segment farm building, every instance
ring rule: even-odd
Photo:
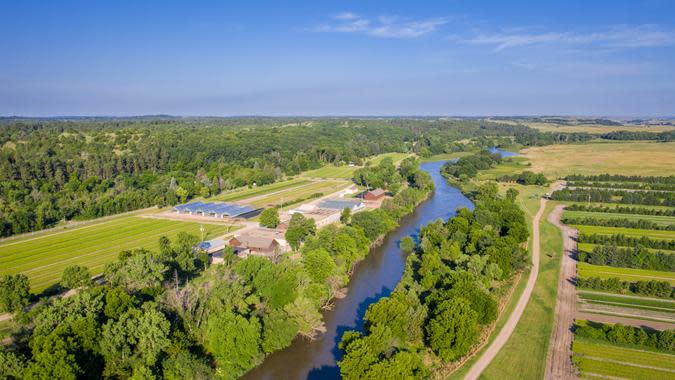
[[[249,255],[254,255],[270,257],[289,251],[289,246],[284,237],[284,232],[276,229],[270,229],[261,227],[247,231],[241,234],[236,235],[227,242],[235,251],[239,255],[245,257]]]
[[[196,202],[174,206],[174,211],[179,214],[183,214],[209,216],[217,218],[233,217],[246,218],[250,218],[256,216],[260,213],[261,209],[256,209],[247,205],[240,205],[232,203],[216,202],[201,202]]]
[[[384,197],[385,196],[385,192],[382,188],[378,188],[373,190],[367,191],[363,194],[363,199],[370,201],[375,201],[380,199]]]
[[[359,199],[342,198],[340,199],[328,199],[320,202],[318,207],[324,209],[331,209],[342,210],[348,208],[353,212],[361,209],[365,207],[364,203]]]

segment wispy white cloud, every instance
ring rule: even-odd
[[[450,37],[451,40],[470,44],[494,46],[495,51],[500,51],[510,48],[534,45],[598,45],[608,48],[634,48],[666,46],[675,44],[675,33],[670,30],[662,29],[653,25],[640,25],[636,26],[626,25],[620,25],[607,28],[601,31],[584,33],[576,32],[555,32],[533,33],[520,32],[502,33],[478,33],[468,37],[454,35]]]
[[[375,37],[388,38],[416,38],[434,32],[441,26],[447,23],[447,20],[443,18],[436,18],[416,20],[402,19],[396,16],[381,16],[375,19],[366,18],[351,12],[344,12],[332,17],[331,22],[319,25],[313,30],[319,32],[342,33],[359,33]]]

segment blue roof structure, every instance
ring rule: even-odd
[[[201,202],[199,201],[191,203],[183,204],[175,206],[174,210],[181,213],[200,213],[204,215],[213,215],[221,217],[225,216],[234,217],[257,210],[249,205],[240,205],[232,203],[216,202]]]
[[[321,208],[334,209],[343,210],[344,208],[348,208],[352,209],[357,207],[362,206],[363,202],[358,199],[352,199],[346,198],[348,199],[328,199],[320,202],[318,207]]]

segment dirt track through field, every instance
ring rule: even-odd
[[[572,327],[574,321],[576,309],[576,290],[573,281],[576,275],[576,261],[574,257],[576,250],[576,242],[577,230],[561,224],[560,220],[564,209],[564,205],[557,205],[548,217],[548,221],[560,229],[563,236],[563,254],[561,260],[561,269],[559,277],[558,289],[555,313],[555,321],[550,350],[548,355],[545,375],[545,379],[568,379],[577,378],[571,359],[572,352],[571,347],[573,338]]]
[[[487,349],[471,368],[465,377],[465,380],[472,380],[477,379],[483,371],[492,361],[509,339],[522,315],[531,295],[538,276],[539,270],[540,253],[539,230],[540,220],[546,205],[546,199],[540,199],[540,207],[533,219],[532,232],[532,269],[525,288],[516,306],[497,336]]]

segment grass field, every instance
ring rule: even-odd
[[[668,210],[673,208],[669,206],[651,205],[635,205],[627,204],[613,203],[597,202],[593,202],[590,206],[600,206],[609,208],[626,207],[636,207],[645,209],[664,210]],[[585,206],[588,205],[588,202],[577,202],[565,201],[564,203],[569,205],[576,204],[580,204]]]
[[[675,377],[675,356],[665,353],[621,347],[583,339],[576,339],[573,343],[574,360],[577,364],[582,375],[589,376],[605,376],[632,379],[671,379]]]
[[[631,229],[632,228],[615,227],[593,226],[576,225],[573,227],[578,229],[580,233],[589,234],[611,235],[616,234],[621,234],[633,237],[640,237],[644,236],[655,239],[666,240],[675,240],[675,231],[657,230]]]
[[[287,202],[308,197],[313,194],[322,193],[325,195],[338,191],[349,186],[352,183],[344,181],[321,181],[319,182],[311,182],[295,187],[252,200],[250,204],[255,207],[264,207],[272,205],[277,205],[283,202]]]
[[[211,201],[215,200],[220,201],[237,201],[278,191],[292,188],[304,185],[310,183],[310,180],[300,179],[293,179],[286,181],[278,182],[266,185],[227,192],[218,195],[207,199],[204,201]]]
[[[120,251],[137,248],[158,249],[158,238],[164,235],[172,239],[180,232],[186,232],[200,236],[200,223],[138,217],[133,215],[113,219],[105,222],[87,225],[60,232],[33,237],[29,236],[0,243],[0,274],[24,273],[30,280],[32,291],[36,293],[58,282],[65,267],[76,264],[87,266],[93,274],[101,273],[105,264],[115,260]],[[226,232],[229,227],[225,225],[203,224],[206,230],[206,237],[214,237]]]
[[[569,218],[592,218],[605,220],[616,219],[627,219],[631,221],[646,220],[664,226],[675,225],[675,217],[669,216],[642,215],[636,214],[626,214],[612,213],[594,212],[572,211],[564,211],[564,217]]]
[[[584,124],[570,125],[539,122],[527,122],[526,125],[544,132],[572,133],[577,132],[581,132],[595,134],[602,134],[617,131],[651,132],[655,133],[674,130],[675,128],[671,126],[655,126],[627,125],[615,126],[591,124]]]
[[[321,168],[305,172],[306,173],[301,174],[306,177],[317,178],[333,178],[352,179],[354,171],[356,171],[359,167],[355,166],[351,166],[343,165],[341,166],[327,165]]]
[[[634,297],[628,297],[617,295],[593,293],[587,293],[582,291],[578,293],[579,298],[589,303],[600,304],[648,310],[671,312],[675,313],[675,301],[653,299]]]
[[[554,323],[554,315],[557,292],[557,287],[562,249],[562,237],[560,231],[547,221],[547,216],[553,208],[556,202],[549,202],[541,220],[540,231],[541,256],[539,275],[532,295],[516,328],[506,344],[482,374],[480,379],[543,379],[550,338]],[[525,211],[530,222],[539,205],[539,196],[548,191],[544,187],[522,186],[515,186],[521,193],[518,198],[518,203]]]
[[[529,148],[520,152],[532,162],[532,171],[544,173],[548,178],[559,178],[572,174],[600,174],[605,173],[646,176],[651,175],[662,176],[675,175],[675,142],[662,143],[652,142],[609,142],[601,143],[555,145]]]
[[[489,180],[498,178],[505,175],[509,175],[518,174],[526,170],[531,170],[527,159],[523,157],[510,157],[495,167],[487,170],[480,171],[477,177],[478,180]]]
[[[391,158],[395,165],[399,164],[402,160],[408,157],[414,155],[410,153],[402,153],[394,152],[392,153],[388,153],[380,154],[368,159],[371,165],[377,165],[386,158]]]
[[[619,268],[606,266],[594,265],[582,262],[577,264],[577,272],[578,276],[586,278],[591,277],[609,278],[616,277],[625,281],[639,281],[654,280],[667,281],[671,283],[671,285],[675,285],[675,272],[668,272],[648,270],[627,268]]]

